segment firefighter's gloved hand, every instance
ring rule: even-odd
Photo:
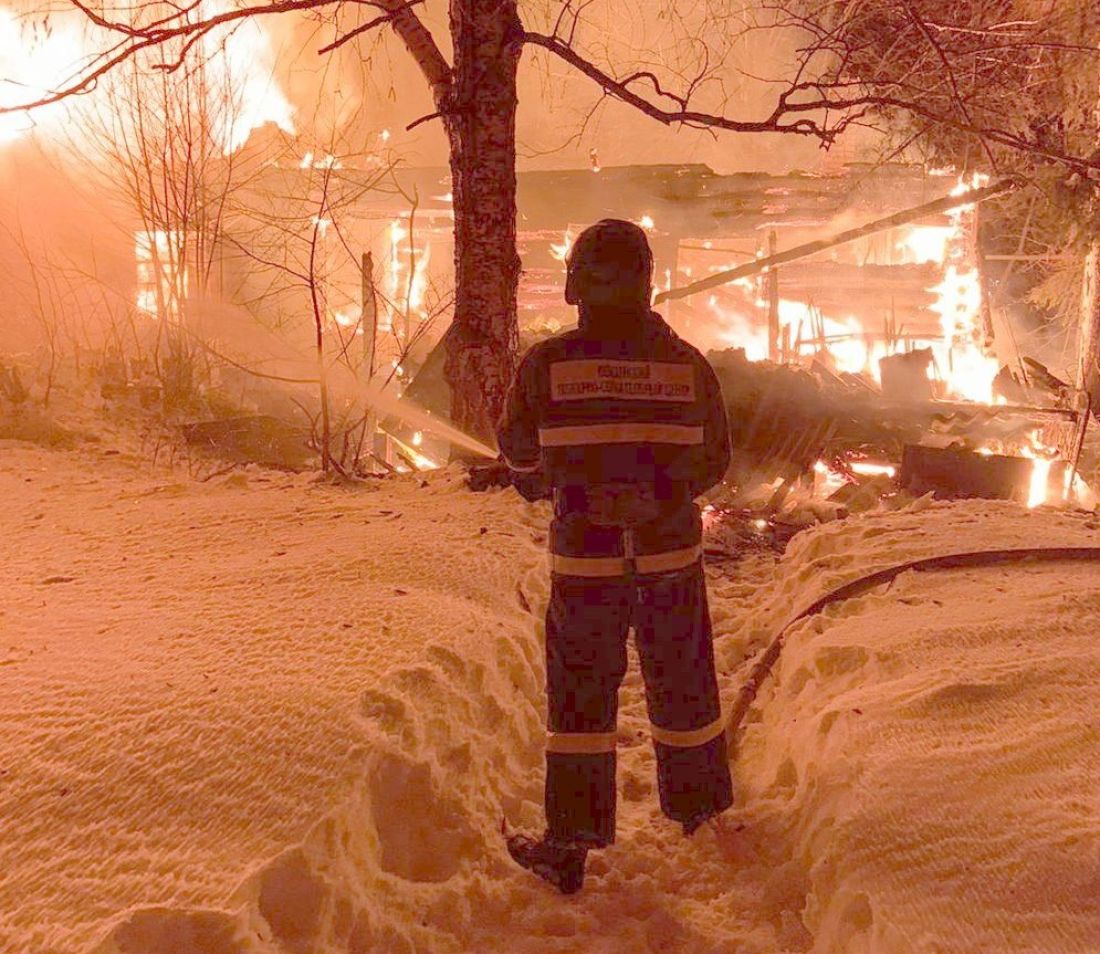
[[[469,488],[476,492],[482,492],[494,487],[508,487],[512,481],[512,475],[506,463],[501,460],[489,462],[479,462],[469,467],[467,480]]]
[[[528,473],[511,470],[503,459],[490,462],[478,463],[470,467],[467,478],[470,489],[476,492],[482,492],[494,487],[514,486],[518,493],[527,500],[532,502],[551,497],[551,488],[541,473]]]

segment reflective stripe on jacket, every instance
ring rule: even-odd
[[[645,311],[607,316],[582,313],[579,329],[536,344],[524,357],[510,391],[498,433],[500,449],[511,469],[524,472],[540,471],[554,493],[557,518],[550,538],[555,572],[584,576],[619,575],[624,560],[633,559],[635,572],[667,572],[697,561],[700,532],[698,514],[692,500],[721,481],[729,465],[729,431],[719,383],[710,365],[697,349],[680,339],[656,313]],[[643,491],[656,510],[627,536],[616,526],[597,526],[590,520],[595,500],[603,490],[633,487]]]

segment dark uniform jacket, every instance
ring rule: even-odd
[[[679,338],[657,313],[641,310],[582,314],[578,329],[533,346],[520,364],[497,436],[507,465],[518,472],[539,473],[554,493],[555,520],[551,536],[554,571],[568,575],[617,576],[628,568],[642,574],[678,569],[697,560],[702,529],[693,499],[720,482],[729,465],[729,434],[725,407],[715,373],[699,351]]]

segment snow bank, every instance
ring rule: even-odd
[[[351,491],[257,470],[200,484],[104,449],[68,454],[6,444],[0,447],[0,559],[5,581],[0,602],[0,713],[4,743],[0,775],[0,950],[58,953],[85,949],[121,911],[148,906],[119,937],[180,930],[182,937],[232,937],[218,909],[235,910],[234,890],[259,866],[297,844],[337,805],[360,805],[366,839],[372,815],[393,801],[361,780],[375,776],[426,797],[436,783],[417,774],[427,740],[402,747],[384,764],[374,744],[386,700],[369,696],[383,687],[408,708],[405,733],[425,731],[436,741],[469,736],[461,708],[435,690],[456,674],[448,658],[507,660],[536,640],[516,588],[526,568],[543,567],[541,516],[524,526],[525,507],[503,494],[470,496],[451,473],[423,485],[411,479]],[[389,862],[408,853],[392,838],[374,847],[400,876],[442,878],[447,872],[422,861]],[[271,877],[264,904],[293,880],[293,851]],[[144,950],[203,950],[198,941],[180,940],[175,948],[150,941]],[[483,692],[464,695],[487,711],[496,668]],[[501,751],[517,751],[504,726],[493,726]],[[416,696],[437,706],[433,716],[414,702]],[[535,699],[530,676],[516,676]]]
[[[837,605],[792,631],[771,684],[762,693],[739,760],[740,773],[762,814],[773,813],[806,876],[805,922],[817,952],[1094,952],[1100,949],[1100,734],[1095,713],[1100,710],[1100,570],[1095,564],[998,567],[905,576],[867,596]],[[1097,522],[1081,515],[1023,511],[1007,504],[935,505],[919,514],[882,515],[820,530],[796,539],[782,567],[774,607],[784,598],[800,606],[860,572],[936,553],[1014,546],[1097,545]]]

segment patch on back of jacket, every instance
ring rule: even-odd
[[[550,365],[551,400],[557,402],[605,398],[629,400],[662,401],[687,403],[695,400],[695,380],[694,365],[686,363],[586,359],[556,362]]]

